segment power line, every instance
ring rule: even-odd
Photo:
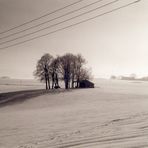
[[[15,46],[21,44],[22,44],[29,41],[34,40],[38,38],[40,38],[51,34],[55,33],[59,31],[65,30],[72,27],[80,24],[83,23],[87,22],[94,19],[98,18],[107,14],[109,14],[113,12],[117,11],[123,8],[125,8],[136,3],[140,2],[142,0],[137,0],[135,1],[122,6],[116,8],[106,12],[90,18],[88,19],[86,19],[84,20],[73,24],[62,28],[56,30],[45,34],[43,35],[38,36],[24,41],[20,42],[7,46],[0,48],[0,50]]]
[[[18,39],[23,38],[25,37],[39,32],[45,30],[56,26],[69,21],[84,15],[97,10],[99,9],[107,6],[117,2],[118,1],[120,0],[115,0],[113,1],[98,7],[94,9],[92,9],[86,12],[82,13],[78,15],[65,20],[57,23],[55,24],[53,24],[49,26],[38,30],[24,35],[11,39],[0,43],[0,45],[1,45],[14,41]]]
[[[10,34],[6,36],[0,38],[0,40],[7,38],[12,36],[26,31],[37,27],[41,26],[45,24],[53,21],[68,15],[83,9],[95,4],[104,0],[98,0],[94,2],[89,4],[82,7],[69,12],[54,18],[41,23],[27,28],[23,30]]]
[[[80,0],[78,1],[77,1],[73,3],[70,4],[58,9],[51,12],[49,12],[43,15],[29,21],[23,23],[17,26],[11,28],[2,32],[0,32],[0,34],[2,34],[10,31],[23,26],[27,24],[31,23],[45,17],[55,13],[69,7],[81,2],[81,1],[85,1],[84,0]]]

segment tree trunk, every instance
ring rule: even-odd
[[[55,81],[54,72],[52,74],[52,90],[54,87]]]
[[[46,82],[45,81],[46,84],[46,91],[48,88],[47,83],[47,79],[45,80]]]
[[[48,89],[50,89],[50,82],[49,77],[47,81],[48,81]]]
[[[79,85],[80,81],[78,77],[77,82],[77,88],[79,88]]]
[[[74,88],[74,74],[72,74],[72,80],[71,84],[72,82],[71,87]]]
[[[55,84],[56,87],[60,87],[59,86],[58,74],[56,72]]]

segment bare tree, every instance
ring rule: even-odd
[[[65,87],[66,89],[70,88],[70,83],[71,81],[71,86],[72,88],[76,87],[73,85],[76,84],[77,89],[79,86],[80,81],[85,79],[89,79],[90,78],[90,74],[89,70],[87,70],[84,66],[86,62],[86,61],[80,54],[76,55],[69,53],[66,54],[61,57],[60,58],[60,65],[62,70],[61,70],[63,75],[63,79],[65,83]]]
[[[46,89],[50,89],[50,79],[52,82],[52,89],[55,88],[59,88],[59,79],[65,80],[64,81],[65,85],[65,89],[72,88],[76,87],[79,88],[80,81],[86,79],[90,79],[91,73],[90,75],[90,71],[86,68],[84,67],[86,62],[86,60],[80,54],[76,55],[69,53],[67,53],[62,56],[58,56],[54,59],[50,54],[46,54],[41,57],[37,64],[35,73],[34,74],[35,76],[40,78],[41,81],[45,81],[46,83]]]
[[[72,68],[73,54],[69,53],[66,53],[66,54],[60,57],[60,64],[61,72],[63,76],[63,78],[65,85],[65,89],[66,89],[70,88],[70,84],[71,76]]]
[[[54,59],[50,65],[52,80],[52,90],[54,88],[58,89],[56,88],[60,88],[59,83],[59,77],[60,71],[59,70],[59,66],[60,60],[59,62],[59,57],[58,57]]]
[[[80,73],[80,81],[83,80],[87,80],[85,79],[89,80],[92,79],[91,69],[83,68],[81,68]]]
[[[76,80],[77,84],[76,87],[78,88],[79,87],[81,72],[83,70],[80,70],[84,67],[83,66],[86,62],[86,60],[81,56],[83,55],[78,54],[76,57]]]
[[[34,75],[40,79],[40,81],[45,81],[46,85],[46,89],[50,89],[50,85],[51,73],[52,72],[50,67],[51,63],[53,60],[53,56],[52,56],[49,54],[45,54],[40,58],[42,59],[38,60],[36,67],[36,69],[34,73]]]

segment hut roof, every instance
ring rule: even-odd
[[[80,88],[94,88],[94,83],[89,81],[90,80],[81,80],[80,83]]]
[[[87,80],[81,80],[80,83],[87,83],[94,84],[94,83],[86,79]]]

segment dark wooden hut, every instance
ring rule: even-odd
[[[88,80],[81,80],[79,86],[81,88],[94,88],[94,83],[93,83]]]

